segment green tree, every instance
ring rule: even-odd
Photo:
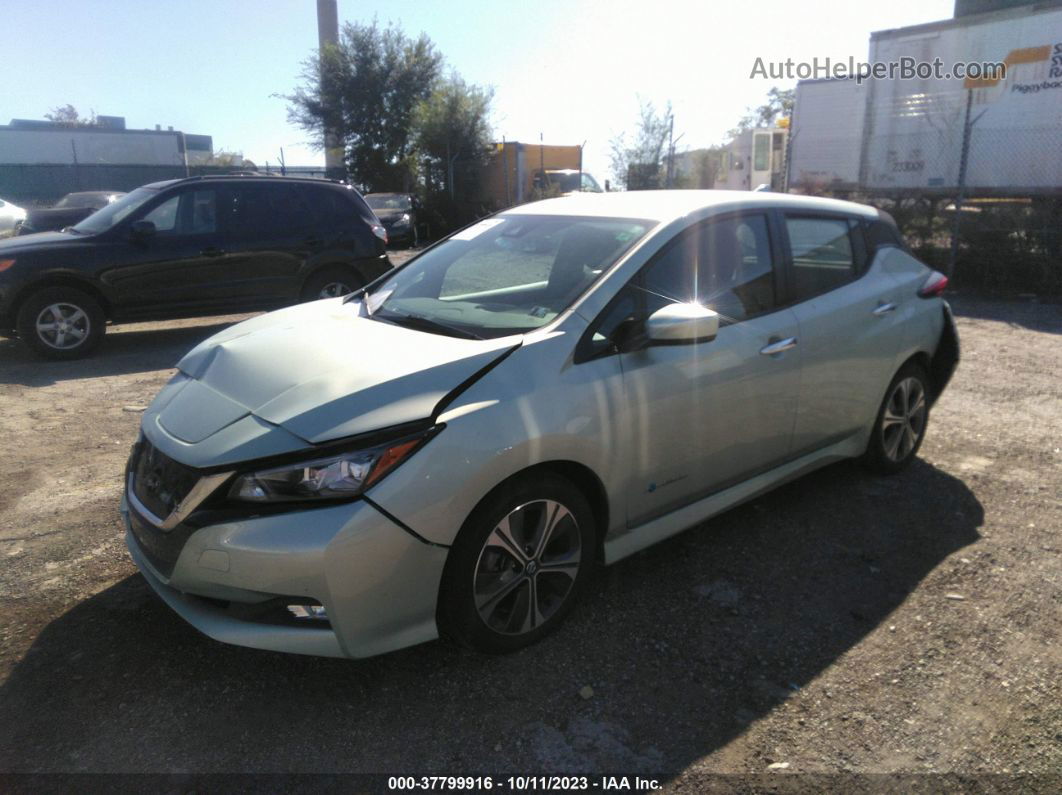
[[[55,107],[48,113],[44,114],[44,118],[60,125],[70,127],[79,127],[98,126],[98,121],[95,111],[90,111],[89,117],[81,117],[75,107],[70,104],[66,104],[68,105]]]
[[[237,167],[256,168],[252,162],[244,158],[242,152],[219,149],[213,152],[207,165],[232,168]]]
[[[746,113],[739,121],[736,127],[727,132],[727,139],[731,140],[744,131],[757,127],[772,127],[781,119],[791,117],[795,99],[795,89],[782,90],[774,86],[767,92],[767,101],[756,108],[747,108]]]
[[[489,119],[493,93],[491,89],[468,84],[455,72],[438,82],[429,97],[418,104],[413,115],[412,125],[415,149],[427,166],[424,176],[426,189],[431,192],[443,189],[454,199],[457,193],[459,177],[464,176],[463,194],[478,193],[478,184],[467,184],[470,176],[477,176],[489,157],[490,135],[491,129]]]
[[[348,173],[357,185],[367,191],[400,190],[409,188],[412,178],[413,115],[418,104],[430,97],[442,64],[442,57],[431,40],[424,34],[413,40],[394,24],[382,29],[375,19],[371,24],[345,23],[338,44],[325,47],[303,64],[301,83],[292,94],[281,96],[288,101],[288,119],[313,136],[313,143],[319,148],[324,148],[326,132],[332,131],[343,144]]]
[[[610,140],[610,165],[613,178],[617,185],[630,189],[662,186],[662,176],[664,172],[663,160],[672,130],[673,118],[671,103],[669,101],[663,111],[658,113],[652,103],[639,98],[639,116],[633,142],[629,143],[626,133],[621,133]]]

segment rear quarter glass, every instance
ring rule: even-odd
[[[376,217],[374,213],[362,197],[356,191],[350,190],[349,197],[354,203],[361,218],[371,225],[377,222]]]

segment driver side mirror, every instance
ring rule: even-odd
[[[138,240],[143,240],[152,237],[156,234],[156,229],[155,225],[152,221],[142,220],[132,222],[130,229],[131,237]]]
[[[662,344],[685,344],[712,341],[717,336],[719,325],[719,317],[716,312],[695,303],[672,303],[654,312],[646,322],[646,333],[651,343]]]

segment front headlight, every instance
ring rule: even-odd
[[[260,503],[348,499],[358,496],[404,461],[440,430],[442,426],[437,426],[424,433],[367,449],[352,451],[244,474],[235,479],[229,493],[229,499]]]
[[[409,214],[404,214],[394,222],[394,226],[399,227],[403,227],[409,225],[411,218]]]

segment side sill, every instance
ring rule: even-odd
[[[862,434],[856,434],[839,442],[790,462],[632,529],[626,533],[604,544],[604,563],[609,565],[740,504],[813,470],[836,461],[860,455]]]

